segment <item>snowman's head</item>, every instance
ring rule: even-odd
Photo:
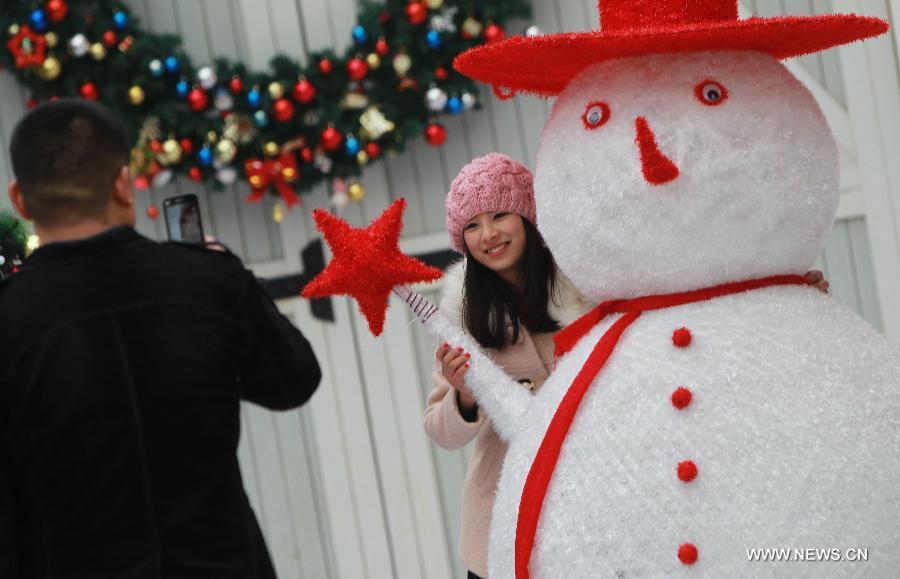
[[[596,301],[675,292],[770,275],[805,272],[820,253],[835,216],[839,195],[839,163],[837,147],[822,113],[810,92],[775,58],[756,52],[705,52],[616,59],[592,65],[574,78],[560,95],[542,136],[535,177],[538,226],[562,270],[586,296]]]

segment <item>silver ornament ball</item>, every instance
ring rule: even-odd
[[[205,66],[200,68],[197,74],[198,81],[201,87],[207,90],[212,89],[218,82],[217,76],[211,67]]]
[[[448,96],[446,92],[437,87],[432,87],[426,92],[425,99],[427,108],[431,111],[438,112],[442,111],[446,107],[448,100]]]
[[[79,33],[75,35],[69,40],[68,47],[71,54],[77,58],[83,57],[90,51],[90,43],[84,34]]]
[[[529,25],[524,31],[524,35],[527,37],[535,37],[539,36],[543,33],[537,25]]]

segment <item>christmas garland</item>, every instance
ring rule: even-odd
[[[26,255],[26,249],[29,236],[23,223],[7,212],[0,211],[0,282],[15,271],[24,259]]]
[[[133,133],[132,169],[137,188],[162,187],[177,173],[218,189],[243,177],[252,188],[248,201],[259,201],[266,192],[276,193],[290,207],[299,201],[298,195],[324,180],[359,176],[363,167],[388,152],[402,152],[408,139],[422,135],[435,147],[443,143],[447,133],[437,119],[439,114],[459,114],[477,105],[474,84],[451,69],[453,57],[472,46],[504,38],[503,26],[509,18],[530,16],[528,0],[389,0],[377,3],[363,0],[352,35],[353,43],[341,56],[331,51],[313,52],[304,65],[282,54],[273,58],[268,72],[249,71],[244,64],[223,59],[196,67],[184,52],[179,36],[148,33],[124,4],[109,0],[4,0],[0,6],[0,29],[9,33],[1,61],[31,93],[30,106],[65,95],[100,101],[118,112]],[[349,190],[350,198],[361,198],[365,191],[358,183]]]

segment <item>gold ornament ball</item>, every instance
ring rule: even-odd
[[[370,69],[374,70],[379,68],[381,64],[381,59],[379,55],[375,53],[370,53],[366,58],[367,65]]]
[[[437,10],[441,8],[444,3],[444,0],[427,0],[426,4],[429,9],[433,10]]]
[[[285,90],[283,85],[279,82],[273,82],[269,84],[268,89],[269,94],[272,99],[275,100],[282,98]]]
[[[296,182],[299,177],[299,174],[297,170],[292,167],[285,167],[281,169],[281,175],[285,182],[290,183]]]
[[[282,206],[279,202],[276,202],[273,207],[273,219],[276,223],[280,223],[284,220],[285,214],[284,208]]]
[[[483,29],[483,25],[479,21],[472,17],[469,17],[463,22],[462,27],[463,32],[471,37],[478,37],[481,33]]]
[[[225,164],[231,163],[234,159],[237,153],[237,145],[231,139],[223,139],[217,143],[215,148],[217,160]]]
[[[263,151],[266,156],[271,157],[278,155],[280,148],[277,143],[271,141],[263,144]]]
[[[182,157],[182,148],[176,139],[168,139],[163,143],[162,152],[164,159],[170,164],[176,164],[180,162]]]
[[[91,44],[90,51],[91,55],[94,59],[98,61],[102,60],[106,57],[107,53],[106,47],[100,42]]]
[[[214,143],[218,140],[218,136],[216,132],[211,130],[207,134],[207,141],[210,143]]]
[[[54,32],[46,32],[45,37],[47,47],[52,48],[56,47],[58,44],[58,35]]]
[[[20,28],[18,24],[11,24],[8,29],[8,33],[10,36],[14,36],[18,34],[20,30]]]
[[[407,54],[401,53],[395,56],[393,60],[393,65],[394,69],[398,76],[405,76],[409,71],[411,67],[412,63],[411,58]]]
[[[358,164],[362,166],[367,164],[369,160],[369,156],[367,152],[362,150],[357,153],[357,158]]]
[[[144,102],[145,98],[145,93],[143,89],[139,86],[135,85],[130,88],[128,92],[128,99],[131,104],[135,106],[139,106]]]
[[[49,57],[44,60],[40,70],[40,76],[45,80],[55,80],[60,76],[62,67],[60,61],[54,57]]]
[[[360,202],[364,198],[366,194],[366,190],[364,186],[359,183],[352,183],[348,188],[347,192],[350,198],[354,202]]]

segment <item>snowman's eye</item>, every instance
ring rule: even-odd
[[[597,129],[608,121],[610,117],[610,108],[605,102],[594,102],[587,105],[585,112],[582,116],[582,120],[586,129],[591,130]]]
[[[728,92],[726,88],[718,82],[711,80],[705,80],[696,86],[695,91],[697,98],[702,103],[709,106],[716,106],[722,104],[728,97]]]

